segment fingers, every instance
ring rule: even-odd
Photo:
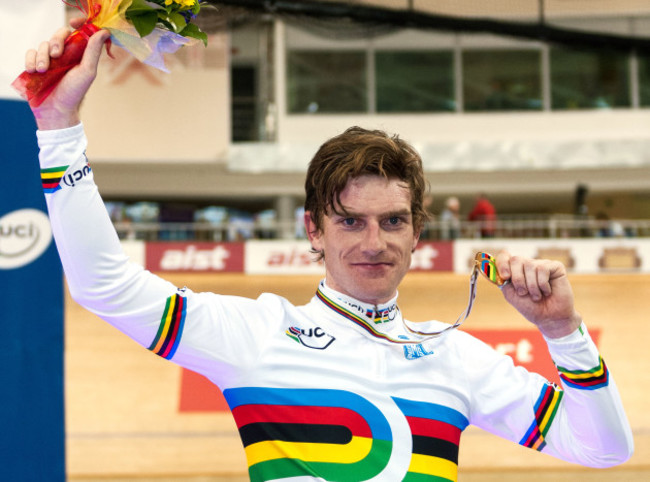
[[[509,261],[511,257],[510,253],[506,251],[501,251],[497,254],[495,263],[499,274],[504,281],[511,279],[511,273]]]
[[[49,42],[42,42],[37,49],[28,50],[25,57],[25,70],[30,73],[35,72],[44,72],[49,68],[50,62],[50,58],[54,58],[58,57],[63,53],[65,40],[71,34],[71,29],[66,27],[62,27],[55,32]],[[70,21],[71,27],[75,29],[81,27],[86,20],[85,17],[77,17]]]
[[[513,256],[506,252],[501,252],[497,257],[497,268],[502,278],[510,280],[512,287],[518,296],[530,296],[533,300],[538,301],[552,294],[552,281],[564,273],[563,265],[557,261],[549,260],[539,260],[528,258]]]
[[[524,296],[527,294],[535,301],[541,300],[544,292],[550,295],[550,285],[547,267],[538,261],[532,260],[527,260],[522,263],[521,272],[523,272],[523,277],[521,283],[514,284],[520,296]]]
[[[101,30],[92,35],[88,42],[88,44],[81,63],[81,67],[86,70],[94,76],[97,72],[97,68],[100,56],[101,56],[103,46],[110,36],[109,32],[105,30]]]
[[[64,49],[64,45],[66,38],[71,34],[71,28],[63,27],[58,30],[50,40],[49,45],[50,43],[49,55],[52,57],[59,57],[62,53]]]
[[[84,17],[77,17],[70,20],[70,24],[72,28],[77,29],[81,27],[87,19]]]
[[[26,52],[25,59],[25,70],[28,72],[32,73],[36,71],[36,63],[37,51],[33,49],[31,49]]]
[[[66,28],[60,28],[50,40],[42,42],[37,49],[28,50],[25,57],[25,70],[28,72],[45,72],[49,67],[51,58],[59,57],[63,51],[63,48],[65,40],[70,33],[70,29]]]

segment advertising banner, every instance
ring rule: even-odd
[[[202,272],[206,273],[225,272],[244,272],[244,243],[176,242],[148,242],[145,249],[145,267],[149,270],[156,272]]]
[[[310,252],[311,244],[307,241],[270,241],[247,241],[245,252],[245,273],[250,274],[283,274],[298,275],[321,274],[325,273],[323,264],[314,262],[315,255]]]
[[[486,251],[495,255],[500,251],[505,249],[516,255],[536,258],[553,259],[561,261],[567,268],[569,273],[645,273],[650,272],[650,238],[602,238],[580,239],[530,239],[491,239],[457,240],[454,245],[454,272],[459,273],[469,273],[473,264],[474,256],[477,251]]]
[[[2,396],[0,419],[0,480],[33,481],[65,481],[65,449],[63,349],[63,274],[53,242],[40,181],[34,119],[28,106],[10,86],[23,69],[26,49],[37,47],[65,23],[64,2],[48,0],[0,2],[0,18],[3,22],[0,37],[0,136],[2,143],[0,158],[3,175],[0,179],[0,287],[5,301],[0,319],[0,366],[0,392]]]
[[[453,271],[453,242],[419,242],[416,248],[412,255],[411,271]]]
[[[0,286],[5,300],[0,325],[2,336],[0,340],[0,389],[2,394],[2,409],[0,415],[0,480],[32,480],[65,481],[64,377],[64,341],[63,274],[53,241],[40,180],[33,118],[27,104],[21,101],[0,100],[4,135],[2,162],[4,175],[0,181]]]
[[[310,252],[311,244],[306,240],[250,240],[242,243],[186,242],[146,242],[145,247],[145,267],[154,272],[238,272],[254,275],[325,275],[324,263],[315,261],[316,255]],[[418,244],[412,255],[411,272],[454,271],[454,244],[450,242],[423,242]],[[122,242],[124,246],[137,253],[137,243]]]

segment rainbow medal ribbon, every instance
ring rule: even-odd
[[[485,252],[478,252],[475,256],[475,262],[474,269],[479,271],[481,273],[492,283],[501,288],[509,282],[501,278],[496,267],[496,259],[491,255]]]
[[[455,323],[437,332],[427,332],[415,330],[407,325],[403,318],[402,319],[405,329],[410,333],[428,338],[438,337],[445,332],[459,327],[467,318],[470,314],[476,297],[478,276],[479,272],[492,283],[501,288],[510,281],[504,280],[499,276],[496,266],[496,259],[488,253],[484,252],[477,252],[475,256],[474,263],[470,279],[469,290],[469,298],[467,306],[458,318]]]

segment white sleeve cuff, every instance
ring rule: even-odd
[[[551,357],[556,365],[575,370],[588,370],[600,364],[600,357],[599,352],[589,333],[585,324],[581,323],[580,327],[572,333],[566,336],[559,338],[545,338],[548,346]]]
[[[87,162],[84,154],[87,146],[87,142],[82,122],[75,126],[63,129],[55,130],[37,131],[37,139],[40,150],[39,154],[39,158],[41,169],[62,168],[60,169],[65,170],[72,165],[83,164]]]
[[[69,128],[49,130],[37,130],[36,132],[38,143],[40,147],[53,143],[63,142],[67,142],[71,140],[76,140],[84,135],[84,131],[83,122]]]

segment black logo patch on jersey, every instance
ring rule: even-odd
[[[323,350],[330,346],[335,339],[334,337],[324,332],[320,327],[310,328],[305,330],[298,327],[293,326],[286,330],[285,334],[295,341],[309,348]]]

